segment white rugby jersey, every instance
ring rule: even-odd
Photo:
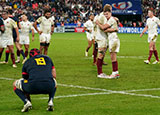
[[[93,29],[94,25],[93,26],[93,21],[89,20],[88,21],[87,20],[85,24],[84,22],[84,28],[85,26],[88,30],[92,30],[92,32],[91,33],[87,31],[86,30],[86,34],[92,34],[93,33]]]
[[[13,28],[17,28],[17,24],[16,23],[13,19],[9,18],[5,19],[7,20],[2,20],[4,21],[5,31],[2,35],[3,39],[13,39],[12,35],[13,36],[12,34],[13,32],[12,33],[13,29],[12,31]]]
[[[151,18],[148,18],[146,24],[148,27],[148,33],[149,37],[151,35],[158,35],[157,29],[158,27],[159,24],[160,26],[160,20],[156,17],[155,16]]]
[[[95,37],[96,35],[96,40],[102,40],[107,39],[107,34],[102,30],[100,28],[97,24],[96,27],[94,29],[95,32],[94,33]],[[107,20],[103,13],[104,12],[100,13],[100,15],[97,15],[94,19],[94,24],[96,21],[97,19],[103,26],[106,22],[107,24]]]
[[[51,31],[51,26],[54,25],[53,19],[51,18],[47,19],[45,16],[41,16],[41,17],[37,19],[37,21],[40,25],[40,31],[41,31],[46,34],[49,34]]]
[[[118,28],[118,25],[115,19],[113,19],[115,18],[111,16],[107,21],[107,24],[111,26],[111,28],[116,29]],[[116,38],[117,39],[118,38],[117,33],[117,32],[110,32],[112,33],[108,33],[108,38],[111,39],[115,39]]]
[[[20,35],[29,36],[29,33],[31,29],[33,29],[32,23],[28,21],[24,22],[26,21],[21,21],[23,22],[20,22],[21,27],[21,31]]]

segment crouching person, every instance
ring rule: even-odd
[[[48,94],[49,96],[47,111],[53,111],[53,100],[56,90],[56,71],[53,64],[51,59],[48,56],[40,55],[40,51],[39,50],[35,48],[30,51],[30,58],[24,63],[22,71],[22,77],[24,77],[20,79],[15,81],[13,84],[14,88],[14,91],[24,103],[24,106],[21,112],[26,112],[32,108],[32,105],[30,99],[30,94]]]

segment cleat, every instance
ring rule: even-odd
[[[22,62],[23,65],[27,60],[27,58],[25,58]]]
[[[51,99],[48,104],[47,111],[53,111],[54,110],[53,105],[53,101]]]
[[[94,56],[95,55],[92,55],[92,59]]]
[[[111,75],[106,78],[109,79],[115,79],[120,77],[120,75],[118,74],[113,75],[115,74],[111,74]]]
[[[85,51],[85,56],[88,57],[88,52]]]
[[[155,61],[151,64],[160,64],[160,62],[156,60],[157,61]]]
[[[109,76],[103,73],[99,74],[101,75],[97,75],[98,78],[105,78],[109,77]]]
[[[144,63],[149,64],[150,64],[150,61],[148,60],[144,60]]]
[[[26,101],[28,102],[26,103],[21,111],[22,112],[26,112],[30,110],[31,108],[32,110],[32,105],[30,101]]]
[[[19,61],[18,59],[14,62],[19,63],[20,63],[20,59]]]
[[[96,61],[94,64],[93,62],[93,66],[96,66],[97,65]]]
[[[9,63],[5,61],[1,61],[3,62],[0,62],[0,64],[7,64]]]
[[[13,64],[12,66],[13,68],[17,68],[16,64]]]

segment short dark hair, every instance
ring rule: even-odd
[[[8,14],[12,14],[13,12],[12,8],[11,10],[10,8],[8,11]]]
[[[49,9],[45,9],[44,12],[44,16],[46,13],[50,13],[50,10]]]
[[[111,12],[111,8],[112,8],[110,4],[106,4],[103,9],[103,12],[108,12],[106,11]]]

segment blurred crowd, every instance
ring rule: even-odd
[[[20,17],[23,13],[27,14],[29,21],[35,21],[38,17],[42,16],[45,8],[50,8],[51,10],[52,15],[54,18],[55,22],[61,24],[61,26],[72,23],[72,24],[76,24],[79,26],[85,22],[88,18],[89,14],[91,14],[91,13],[95,15],[101,12],[102,10],[102,0],[0,0],[0,11],[4,10],[5,9],[13,9],[14,13],[14,14],[16,17]],[[142,10],[143,14],[142,17],[142,21],[130,20],[120,20],[120,26],[133,27],[143,27],[145,22],[146,22],[147,17],[147,13],[148,9],[155,9],[155,15],[159,17],[160,19],[160,16],[158,15],[160,12],[160,8],[159,10],[160,4],[160,0],[142,0]]]

